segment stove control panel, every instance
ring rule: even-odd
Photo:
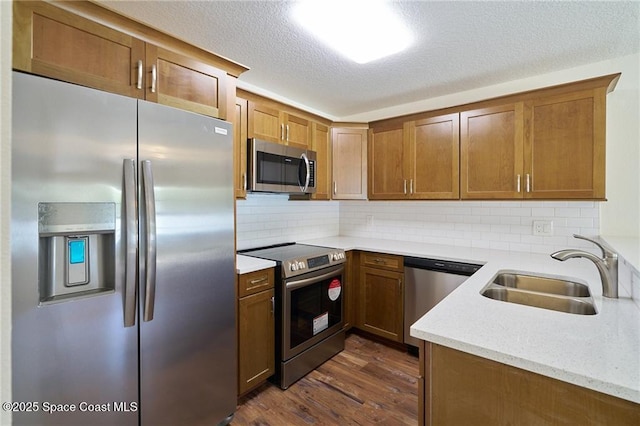
[[[324,268],[330,266],[347,262],[346,261],[346,256],[344,250],[336,249],[325,254],[309,258],[296,258],[283,262],[283,270],[285,277],[289,277],[302,274]]]

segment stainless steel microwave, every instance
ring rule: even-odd
[[[312,151],[265,141],[253,138],[248,140],[248,190],[255,192],[300,193],[316,193],[316,153]]]

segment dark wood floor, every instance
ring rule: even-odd
[[[284,391],[269,383],[257,389],[241,399],[233,421],[232,426],[253,425],[277,426],[290,425],[417,425],[417,392],[418,358],[404,351],[375,342],[359,335],[352,334],[347,337],[345,350],[334,357]]]

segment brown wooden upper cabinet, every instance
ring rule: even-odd
[[[525,198],[560,199],[605,199],[605,118],[606,88],[601,88],[532,100],[525,103],[524,114],[525,124],[524,153],[525,186],[523,194]]]
[[[428,199],[459,199],[459,114],[447,114],[404,123],[405,145],[409,147],[408,165],[404,166],[410,180],[409,187],[409,198]]]
[[[333,161],[332,176],[332,199],[367,199],[367,129],[354,127],[333,127],[331,140]]]
[[[13,68],[19,70],[123,95],[147,100],[227,120],[227,72],[236,76],[247,69],[199,49],[109,11],[91,2],[61,2],[53,4],[39,1],[29,2],[20,1],[13,4],[14,17],[13,40]],[[221,66],[230,66],[223,71]]]
[[[461,127],[461,159],[460,163],[461,191],[462,198],[497,199],[522,198],[523,168],[523,103],[517,103],[466,111],[460,114]]]
[[[311,124],[312,134],[311,149],[316,152],[316,164],[322,166],[316,168],[316,192],[312,195],[312,199],[321,200],[329,200],[331,197],[331,164],[332,160],[330,140],[329,127],[320,123],[312,122]]]
[[[582,199],[605,200],[605,182],[606,96],[614,87],[620,76],[616,74],[522,94],[517,102],[489,106],[461,112],[461,171],[460,175],[461,199]]]
[[[311,124],[309,120],[281,110],[275,107],[263,104],[250,100],[248,107],[248,138],[255,138],[291,146],[307,149],[310,147],[311,135]]]
[[[408,183],[404,169],[405,157],[409,153],[404,149],[403,138],[403,128],[401,123],[389,126],[377,127],[369,130],[368,156],[368,198],[372,200],[391,199],[403,199],[407,198]]]
[[[248,100],[236,96],[235,108],[235,112],[233,120],[234,150],[234,180],[235,194],[236,198],[246,198],[247,188],[247,124],[247,114]]]
[[[369,155],[369,199],[459,199],[459,115],[454,113],[413,120],[402,123],[396,122],[373,127],[370,132]]]

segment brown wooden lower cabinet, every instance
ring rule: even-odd
[[[635,403],[480,357],[427,342],[421,354],[421,362],[425,368],[418,381],[423,387],[424,400],[420,400],[419,417],[424,420],[419,424],[432,425],[573,425],[640,425],[640,404]]]
[[[244,394],[265,382],[275,372],[274,321],[273,301],[274,293],[274,274],[273,269],[267,269],[238,276],[238,295],[242,297],[238,298],[238,395]]]
[[[356,318],[356,326],[360,329],[391,340],[397,342],[403,342],[403,306],[404,286],[403,257],[378,253],[360,252],[360,270],[358,286],[358,310]]]

